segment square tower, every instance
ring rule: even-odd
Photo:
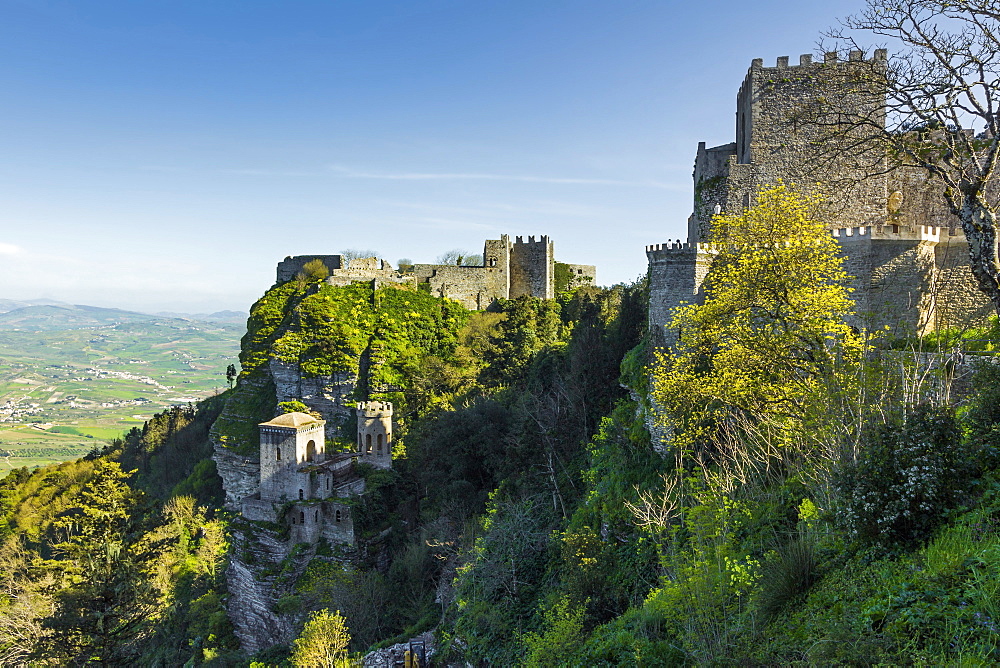
[[[529,236],[527,242],[518,236],[511,248],[510,290],[509,295],[511,299],[524,295],[545,299],[553,299],[555,295],[555,273],[554,244],[546,234],[537,239],[533,236]]]
[[[325,421],[302,412],[294,412],[279,416],[267,422],[260,423],[260,494],[262,500],[278,501],[283,497],[293,499],[299,496],[298,490],[302,488],[299,469],[303,465],[325,461]]]

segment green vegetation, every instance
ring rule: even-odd
[[[0,571],[10,583],[0,593],[0,661],[156,665],[351,665],[357,654],[435,631],[441,659],[484,665],[988,665],[1000,662],[1000,366],[991,362],[990,328],[908,343],[944,355],[914,355],[847,325],[853,309],[833,242],[812,214],[814,203],[781,186],[762,192],[757,206],[738,216],[718,216],[713,227],[718,255],[706,282],[705,303],[676,310],[668,350],[650,351],[645,283],[563,291],[556,300],[514,298],[477,313],[417,290],[326,285],[316,271],[272,288],[252,309],[236,387],[199,403],[167,409],[109,444],[95,443],[85,458],[32,472],[21,467],[0,483]],[[298,543],[283,562],[257,566],[260,583],[275,579],[283,588],[272,609],[300,631],[297,639],[248,658],[240,654],[225,612],[224,556],[230,529],[238,546],[266,529],[287,537],[288,525],[234,521],[221,510],[223,490],[212,459],[211,437],[251,459],[257,452],[256,424],[284,411],[310,410],[308,398],[278,403],[270,369],[285,366],[307,378],[319,376],[354,388],[354,397],[394,400],[401,442],[391,471],[358,466],[367,494],[349,500],[358,546]],[[985,339],[972,374],[958,377],[951,347]],[[46,432],[49,439],[109,436],[75,426]]]

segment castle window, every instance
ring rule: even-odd
[[[296,518],[293,513],[292,518],[292,524],[297,524],[297,522]]]
[[[276,450],[276,461],[280,461],[281,459],[281,452],[280,447],[277,447]]]
[[[309,461],[314,461],[316,453],[316,445],[315,441],[311,440],[307,443],[306,452],[306,459]]]
[[[377,454],[380,455],[382,454],[383,442],[383,435],[378,433],[377,438]]]
[[[372,441],[371,434],[366,434],[365,439],[366,443],[366,447],[365,452],[370,453],[372,450]]]
[[[359,430],[358,439],[358,446],[359,450],[362,450],[363,445],[362,434]]]
[[[331,486],[331,479],[328,477],[327,476],[326,485],[327,490],[330,490]]]
[[[339,523],[342,519],[341,510],[337,509],[335,515],[335,521]]]
[[[497,263],[497,262],[496,258],[490,258],[489,261],[489,266],[491,267],[495,267]]]
[[[304,493],[302,489],[300,489],[299,488],[298,493],[299,500],[303,500],[304,498]]]
[[[300,511],[299,516],[299,521],[300,525],[305,523],[305,518],[304,511]]]
[[[314,518],[317,523],[319,520],[319,514],[318,510],[316,511],[315,512],[315,516]]]

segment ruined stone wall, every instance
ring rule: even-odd
[[[416,264],[413,269],[418,283],[427,283],[430,287],[430,294],[440,297],[446,297],[460,302],[467,308],[476,310],[486,308],[495,298],[503,298],[507,295],[493,292],[489,289],[486,278],[489,272],[498,271],[493,269],[476,266],[461,266]]]
[[[341,268],[341,255],[304,255],[302,256],[288,256],[277,265],[277,274],[276,279],[277,283],[282,283],[293,279],[303,268],[305,264],[315,259],[321,260],[328,269],[332,271]]]
[[[570,279],[568,289],[584,286],[592,286],[596,285],[596,266],[592,265],[567,264],[565,265],[570,273]]]
[[[533,236],[529,236],[526,242],[517,236],[511,248],[510,279],[510,299],[525,295],[546,299],[554,298],[554,282],[555,270],[554,245],[548,236],[543,235],[537,239]]]

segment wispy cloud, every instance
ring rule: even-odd
[[[23,252],[22,248],[13,244],[8,243],[0,242],[0,255],[14,255],[19,254]]]
[[[347,178],[390,180],[410,180],[414,181],[439,180],[464,180],[507,181],[548,184],[620,186],[671,189],[672,185],[653,181],[635,181],[566,177],[551,177],[528,175],[513,175],[505,174],[449,172],[438,173],[426,172],[404,172],[398,173],[361,171],[339,165],[329,165],[328,168],[335,173]]]

